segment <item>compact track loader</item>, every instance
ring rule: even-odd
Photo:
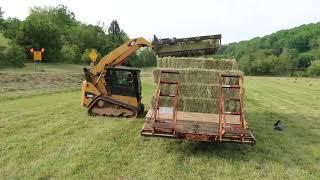
[[[141,37],[135,39],[129,40],[102,58],[97,65],[92,66],[90,69],[84,68],[85,79],[82,84],[82,91],[81,104],[87,108],[90,115],[112,116],[117,117],[137,117],[138,114],[144,110],[144,106],[141,101],[141,90],[140,71],[139,69],[119,67],[118,66],[126,62],[127,58],[141,47],[151,47],[152,45],[148,41]]]

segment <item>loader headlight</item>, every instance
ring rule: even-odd
[[[86,92],[85,95],[86,98],[93,98],[94,96],[94,94]]]

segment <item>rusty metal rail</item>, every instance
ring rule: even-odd
[[[155,105],[153,111],[152,119],[153,121],[153,129],[152,133],[155,134],[156,131],[157,133],[157,128],[164,128],[171,129],[172,135],[173,137],[176,133],[177,112],[178,108],[179,100],[179,89],[180,81],[179,72],[177,71],[170,71],[162,70],[160,73],[158,81],[157,89],[156,94],[156,100]],[[160,116],[160,105],[159,105],[161,96],[162,97],[168,97],[173,98],[172,115],[172,119],[168,121],[162,122]],[[169,86],[175,86],[175,89],[174,94],[168,93],[162,93],[161,89],[163,84],[165,84]],[[176,76],[176,80],[172,81],[164,79],[164,74],[169,74],[175,76]]]
[[[247,129],[247,124],[244,115],[244,111],[243,98],[244,94],[243,87],[243,76],[237,75],[221,75],[219,79],[219,105],[220,103],[219,121],[220,131],[219,136],[221,142],[225,133],[232,134],[233,138],[237,139],[241,139],[242,144],[245,140],[244,136]],[[240,129],[239,127],[235,128],[237,129],[235,132],[234,128],[226,129],[226,125],[225,114],[229,114],[238,115],[240,120]],[[234,101],[239,102],[239,110],[235,112],[225,112],[224,109],[225,101],[226,99],[230,101]],[[230,98],[224,97],[223,89],[234,89],[238,90],[238,98],[240,99],[234,98]],[[229,83],[226,82],[227,79],[229,79]],[[228,84],[223,84],[226,83]]]
[[[193,141],[220,142],[229,142],[245,144],[255,144],[256,140],[247,125],[244,114],[244,109],[243,98],[244,94],[243,87],[243,77],[241,76],[221,75],[219,79],[219,114],[178,111],[179,103],[179,79],[176,81],[166,81],[162,78],[164,74],[176,74],[179,78],[179,73],[175,72],[165,72],[160,73],[157,89],[156,100],[154,107],[147,112],[145,123],[142,128],[141,135],[151,137],[158,137],[180,139],[185,139]],[[161,96],[167,96],[174,99],[171,113],[163,112],[160,113],[160,106],[159,102]],[[167,94],[162,92],[161,89],[162,84],[176,85],[175,94]],[[239,109],[234,111],[226,111],[225,106],[226,105],[225,101],[236,101],[239,105]],[[238,91],[237,97],[228,97],[228,93],[223,93],[226,89]],[[231,82],[226,83],[227,79]]]

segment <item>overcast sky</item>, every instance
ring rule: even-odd
[[[100,21],[109,24],[113,19],[117,19],[122,29],[131,37],[135,37],[142,36],[150,40],[154,33],[162,38],[171,37],[182,37],[206,35],[217,34],[222,34],[222,43],[228,43],[243,40],[247,40],[259,36],[263,36],[279,30],[295,27],[303,24],[320,22],[320,0],[114,0],[110,1],[104,0],[8,0],[0,0],[0,5],[5,12],[4,17],[16,17],[20,19],[26,18],[30,12],[30,7],[39,6],[54,6],[60,4],[66,5],[69,9],[75,13],[77,20],[92,24],[96,24]]]

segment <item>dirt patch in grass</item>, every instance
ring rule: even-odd
[[[31,73],[23,73],[5,72],[1,72],[0,75],[0,81],[1,85],[0,92],[7,92],[27,90],[31,90],[51,88],[69,87],[73,87],[78,86],[79,88],[81,83],[83,79],[83,78],[82,74],[78,73],[35,73],[37,72]]]

